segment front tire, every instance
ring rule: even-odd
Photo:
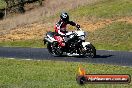
[[[91,58],[94,58],[96,55],[96,51],[95,47],[91,44],[90,44],[86,46],[87,51],[86,49],[86,55]]]

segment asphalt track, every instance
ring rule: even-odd
[[[80,62],[93,63],[97,63],[110,64],[115,65],[128,66],[132,66],[132,52],[122,51],[113,51],[101,50],[97,50],[97,56],[94,58],[87,58],[71,57],[64,56],[60,57],[55,57],[49,54],[47,50],[48,49],[42,48],[24,48],[12,47],[14,48],[6,47],[0,47],[0,57],[5,58],[9,58],[24,59],[42,60],[48,60],[61,61]]]

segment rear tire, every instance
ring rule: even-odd
[[[50,43],[48,43],[47,46],[47,48],[50,54],[53,54],[52,49],[52,47]]]
[[[90,44],[86,46],[87,50],[87,53],[86,53],[88,57],[93,58],[96,56],[96,51],[95,47],[91,44]]]
[[[50,54],[54,56],[61,56],[63,53],[61,49],[61,47],[56,47],[59,45],[56,46],[54,43],[50,44],[52,43],[48,43],[47,46],[47,48]]]

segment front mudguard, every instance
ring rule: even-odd
[[[89,42],[84,42],[82,43],[84,50],[85,48],[86,53],[86,57],[88,54],[89,57],[94,58],[96,55],[96,48]]]
[[[89,42],[82,42],[82,45],[85,50],[86,50],[86,46],[92,44]]]

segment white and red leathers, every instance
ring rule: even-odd
[[[66,36],[72,33],[70,31],[69,33],[66,29],[67,24],[69,24],[73,26],[77,26],[79,24],[74,23],[76,22],[70,21],[64,22],[64,21],[60,19],[60,21],[56,23],[55,27],[53,28],[55,28],[55,32],[61,36],[55,36],[55,38],[60,44],[60,46],[65,46],[65,44],[63,42],[64,40],[62,36]]]

